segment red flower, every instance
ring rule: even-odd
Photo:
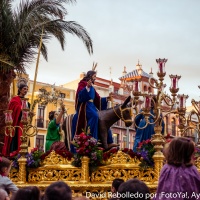
[[[38,147],[36,147],[32,149],[31,152],[32,153],[36,151],[38,151]]]
[[[125,151],[125,153],[129,151],[129,149],[128,148],[124,148],[123,151],[124,153]]]

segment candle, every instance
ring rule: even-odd
[[[161,61],[159,64],[159,72],[162,73],[163,73],[163,66]]]
[[[27,103],[26,99],[22,99],[21,102],[22,100],[22,109],[27,109]]]
[[[147,109],[151,107],[151,98],[148,96],[146,96],[145,99],[145,108],[147,108]]]
[[[22,116],[21,121],[27,122],[28,121],[28,117],[29,111],[27,110],[22,110]]]
[[[6,110],[5,112],[4,110],[5,118],[5,123],[8,124],[8,123],[11,124],[13,123],[12,114],[13,111],[11,110]]]
[[[174,77],[173,80],[173,89],[176,89],[176,79],[178,78]]]
[[[180,95],[180,108],[183,108],[183,100],[184,100],[182,95],[181,97]]]

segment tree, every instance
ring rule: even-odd
[[[3,141],[4,135],[4,118],[3,111],[7,109],[10,93],[10,86],[16,75],[16,73],[26,73],[27,65],[35,61],[36,55],[37,54],[42,31],[43,31],[41,53],[46,60],[48,60],[46,43],[54,36],[60,43],[62,50],[64,50],[65,44],[65,33],[70,33],[79,37],[84,43],[90,55],[93,51],[92,41],[86,30],[79,24],[73,21],[65,21],[64,18],[68,13],[64,5],[66,3],[72,3],[76,1],[74,0],[22,0],[16,10],[12,10],[12,0],[1,0],[0,3],[0,141]]]

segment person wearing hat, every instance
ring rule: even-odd
[[[24,98],[28,91],[27,79],[21,78],[18,82],[18,91],[17,96],[14,96],[10,101],[8,106],[8,110],[12,110],[13,126],[18,126],[22,127],[21,119],[22,113],[22,103],[21,99]],[[14,137],[10,137],[10,135],[5,135],[4,141],[4,145],[2,151],[2,155],[6,156],[7,157],[13,157],[18,154],[19,150],[20,152],[20,147],[21,143],[20,136],[22,136],[22,131],[20,128],[16,128],[14,134],[13,132]],[[30,104],[28,103],[29,105],[26,106],[30,107]]]
[[[106,110],[107,108],[107,103],[110,99],[112,97],[103,97],[102,99],[96,91],[93,85],[96,79],[96,71],[92,70],[91,70],[89,71],[88,71],[85,77],[79,82],[76,94],[75,102],[75,106],[76,112],[73,118],[72,123],[72,137],[73,139],[75,135],[82,133],[84,129],[87,133],[89,131],[92,136],[96,139],[98,140],[98,111],[101,110]],[[111,130],[109,130],[108,133],[107,144],[108,142],[108,148],[119,146],[119,145],[113,143],[113,140]],[[72,146],[71,148],[73,152],[74,151]]]

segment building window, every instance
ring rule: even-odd
[[[37,148],[45,150],[44,148],[45,144],[45,136],[43,135],[38,135],[40,134],[36,135],[36,138],[35,147],[39,147]]]
[[[66,94],[64,93],[60,93],[60,97],[63,98],[67,97],[66,96]]]
[[[127,144],[127,136],[125,134],[123,137],[122,145],[123,147],[121,148],[126,148]]]
[[[119,134],[115,133],[113,135],[113,140],[115,144],[118,144],[119,142]]]
[[[38,115],[36,121],[37,119],[37,127],[44,128],[44,116],[45,106],[39,105],[38,106]]]

